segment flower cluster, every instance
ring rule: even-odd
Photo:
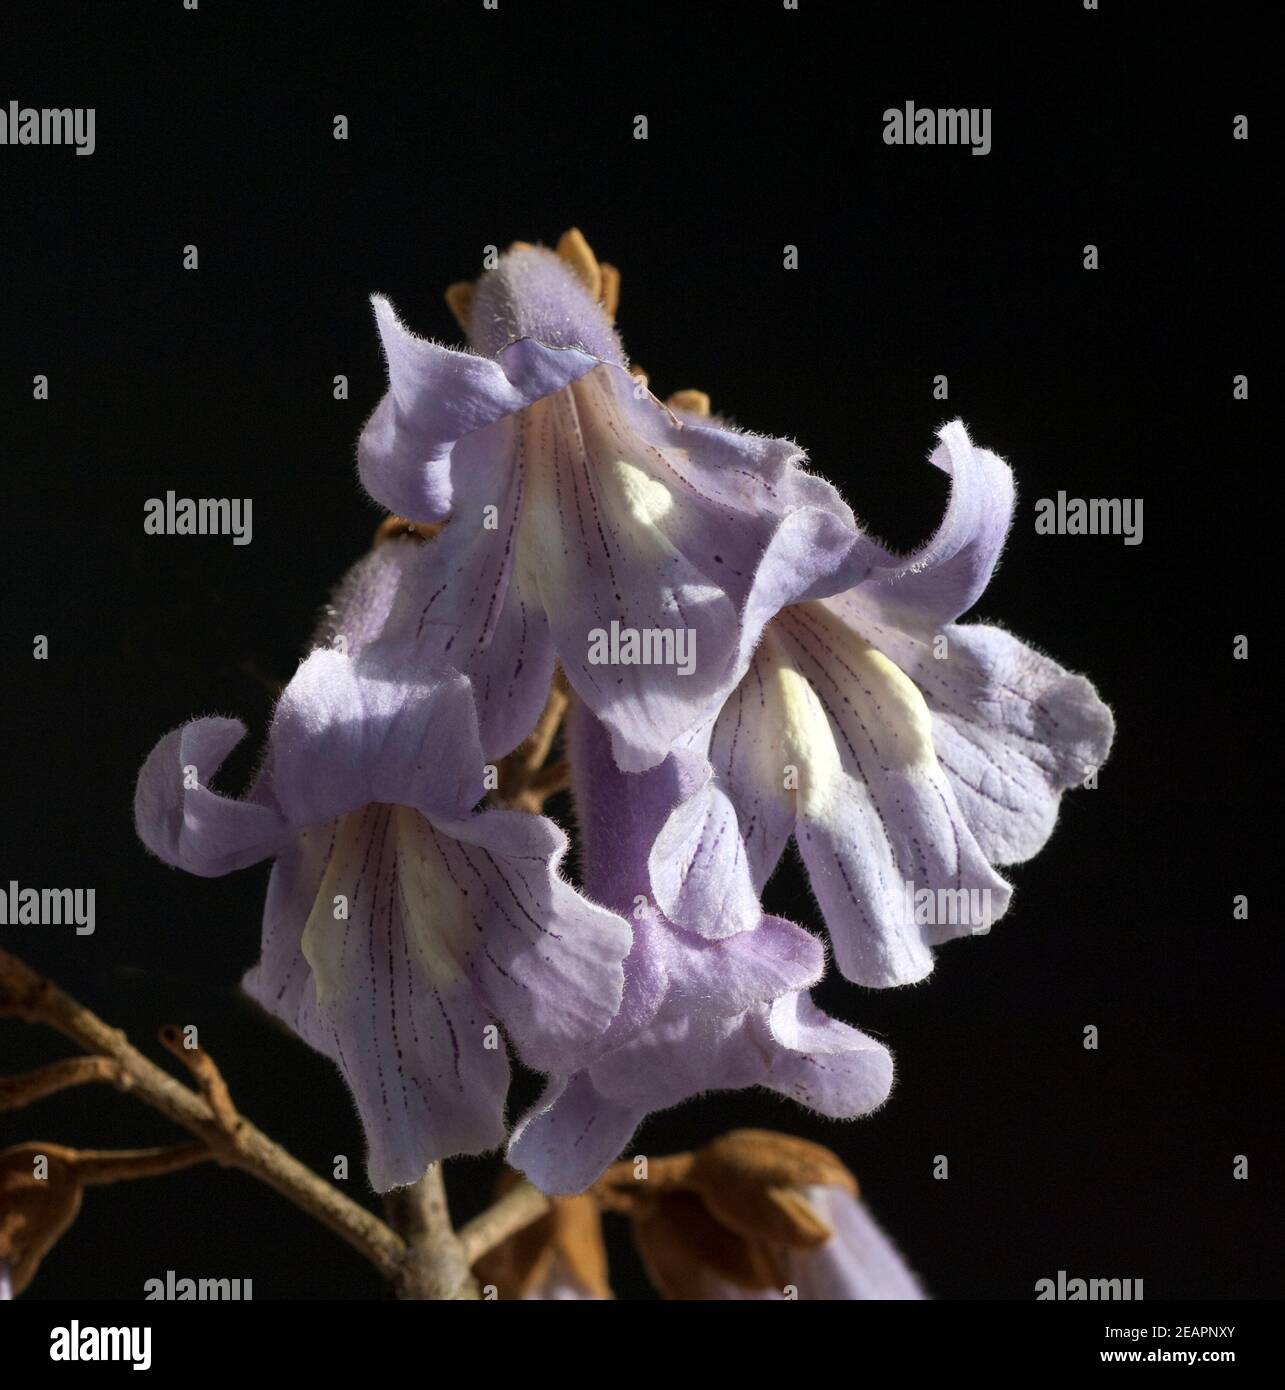
[[[208,876],[272,859],[260,957],[246,990],[340,1068],[362,1114],[371,1182],[381,1191],[416,1180],[433,1160],[507,1145],[507,1161],[547,1192],[579,1193],[597,1179],[648,1113],[709,1089],[766,1086],[830,1117],[859,1117],[888,1097],[893,1063],[884,1047],[811,1003],[827,952],[808,930],[763,911],[760,894],[793,836],[820,906],[838,970],[861,985],[890,986],[923,979],[942,940],[987,928],[1010,898],[997,868],[1032,856],[1051,833],[1060,797],[1106,758],[1113,721],[1091,686],[999,628],[957,622],[984,591],[1012,518],[1010,469],[949,423],[930,461],[950,476],[950,500],[938,533],[915,555],[897,558],[861,530],[848,506],[790,441],[751,435],[714,416],[699,391],[658,400],[626,358],[613,323],[620,277],[572,231],[552,250],[519,244],[447,298],[468,333],[463,351],[412,336],[382,297],[373,302],[390,385],[359,439],[360,477],[370,496],[400,519],[339,586],[320,637],[280,697],[253,787],[237,800],[213,790],[213,778],[245,727],[227,718],[196,719],[162,739],[142,767],[135,804],[139,836],[165,862]],[[580,835],[578,888],[563,875],[568,838],[549,817],[506,796],[503,773],[562,689],[568,691],[565,745]],[[548,1080],[539,1103],[511,1125],[506,1114],[510,1050]]]

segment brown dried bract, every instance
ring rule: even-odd
[[[81,1205],[82,1187],[71,1161],[72,1151],[54,1144],[30,1143],[13,1147],[0,1154],[0,1259],[10,1265],[14,1295],[22,1293],[29,1284],[46,1254],[75,1220]],[[48,1161],[47,1177],[35,1177],[35,1161],[42,1156]]]
[[[603,1239],[599,1206],[593,1196],[550,1197],[551,1208],[547,1214],[510,1237],[474,1263],[473,1271],[480,1283],[494,1285],[501,1299],[519,1299],[540,1288],[558,1264],[589,1298],[608,1299],[613,1297],[609,1281],[607,1256]],[[506,1169],[497,1187],[497,1198],[521,1181],[519,1175]]]
[[[708,1298],[711,1277],[753,1291],[784,1284],[783,1257],[785,1250],[820,1246],[834,1234],[805,1196],[805,1189],[822,1185],[856,1194],[856,1179],[833,1153],[821,1146],[775,1131],[738,1129],[715,1140],[693,1153],[650,1162],[648,1178],[630,1183],[628,1164],[617,1165],[604,1184],[604,1203],[630,1212],[635,1242],[654,1285],[668,1299]]]

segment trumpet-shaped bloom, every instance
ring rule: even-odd
[[[650,878],[660,907],[673,919],[705,935],[720,930],[730,903],[744,920],[792,835],[802,853],[843,975],[862,984],[884,986],[921,980],[932,968],[932,946],[956,936],[987,930],[1007,907],[1010,889],[993,867],[1034,855],[1052,831],[1061,794],[1102,763],[1110,746],[1114,721],[1092,686],[997,627],[955,623],[985,589],[1012,518],[1011,471],[996,455],[974,447],[958,421],[945,427],[931,461],[953,477],[950,500],[940,529],[921,551],[902,561],[887,554],[865,579],[840,595],[791,605],[772,618],[744,676],[715,721],[690,745],[709,754],[710,774],[671,816],[652,850]],[[730,827],[739,826],[745,857],[726,850],[739,845]]]
[[[358,450],[362,481],[375,499],[409,520],[450,523],[422,552],[398,602],[392,623],[413,648],[420,670],[449,664],[472,678],[486,755],[505,754],[531,729],[541,708],[556,657],[578,694],[608,726],[619,766],[637,772],[661,763],[675,742],[717,709],[736,682],[767,618],[784,604],[838,591],[864,575],[866,548],[849,510],[829,484],[804,472],[798,446],[677,417],[630,375],[609,315],[574,271],[550,250],[520,246],[477,283],[468,317],[470,352],[452,349],[412,336],[382,297],[373,301],[389,372],[389,390],[365,427]]]
[[[791,837],[798,844],[843,974],[866,985],[898,985],[927,975],[936,943],[991,926],[1010,898],[996,867],[1030,857],[1050,835],[1062,794],[1106,758],[1113,720],[1091,686],[996,627],[957,623],[985,590],[1012,519],[1012,474],[953,423],[931,459],[952,478],[943,524],[920,552],[901,560],[863,537],[846,505],[789,441],[746,434],[701,414],[692,392],[663,406],[629,367],[613,322],[616,277],[574,236],[557,253],[517,245],[476,283],[449,296],[468,333],[467,351],[415,338],[381,296],[373,301],[390,384],[359,440],[360,475],[369,494],[433,539],[389,541],[352,570],[275,712],[259,775],[240,800],[215,792],[212,779],[246,730],[233,719],[198,718],[160,740],[140,773],[135,808],[139,836],[165,862],[208,876],[272,860],[260,959],[244,980],[250,994],[342,1069],[363,1120],[371,1181],[380,1190],[417,1180],[433,1160],[493,1148],[504,1139],[509,1066],[500,1033],[548,1087],[511,1135],[508,1160],[549,1193],[581,1192],[617,1157],[645,1116],[705,1091],[762,1085],[832,1118],[862,1116],[888,1097],[893,1062],[882,1045],[812,1005],[825,950],[808,931],[763,912],[760,895]],[[804,1297],[919,1297],[918,1287],[845,1183],[801,1179],[783,1197],[797,1224],[781,1251],[765,1226],[755,1269],[786,1273]],[[512,751],[535,726],[559,665],[573,688],[567,747],[582,836],[583,895],[560,876],[568,839],[543,815],[478,810],[486,764]],[[554,1253],[531,1288],[559,1297],[593,1290]],[[514,793],[521,805],[566,782],[552,765]],[[734,1297],[775,1296],[756,1275]],[[547,747],[537,739],[522,753],[524,777]]]
[[[245,978],[248,993],[339,1066],[353,1093],[367,1137],[369,1178],[379,1191],[414,1181],[437,1158],[492,1149],[503,1140],[509,1065],[497,1024],[528,1066],[561,1075],[590,1058],[618,1009],[631,934],[628,923],[578,894],[558,873],[568,842],[545,817],[506,811],[469,814],[482,792],[482,758],[469,683],[455,671],[408,681],[392,650],[359,642],[356,658],[320,648],[308,657],[286,689],[275,712],[262,773],[244,800],[214,792],[210,782],[245,728],[231,719],[197,719],[161,739],[139,775],[135,819],[141,839],[163,860],[198,874],[217,875],[271,857],[274,862],[265,911],[261,959]],[[379,599],[371,580],[387,561],[370,562],[345,596]],[[353,622],[341,614],[336,626],[352,632]]]
[[[880,1043],[817,1010],[806,992],[823,974],[824,956],[818,941],[799,926],[759,912],[753,925],[715,923],[704,937],[670,922],[649,897],[648,856],[657,831],[687,788],[691,763],[675,757],[645,775],[622,774],[613,761],[607,729],[579,702],[569,715],[569,743],[581,837],[581,865],[587,892],[633,918],[634,943],[626,962],[623,1000],[596,1059],[575,1072],[552,1077],[544,1096],[515,1128],[507,1159],[546,1192],[577,1192],[590,1185],[619,1154],[644,1117],[704,1091],[762,1086],[832,1118],[853,1118],[874,1110],[886,1099],[892,1084],[892,1058]]]

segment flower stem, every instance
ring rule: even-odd
[[[459,1238],[470,1266],[511,1236],[532,1224],[551,1209],[550,1199],[527,1181],[513,1187],[492,1206],[461,1228]]]
[[[401,1237],[405,1245],[405,1255],[392,1280],[397,1297],[404,1300],[432,1301],[476,1300],[479,1296],[477,1285],[471,1274],[463,1243],[452,1227],[441,1163],[433,1163],[418,1182],[387,1194],[384,1200],[385,1215],[390,1225]]]

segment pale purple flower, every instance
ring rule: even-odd
[[[581,1192],[618,1156],[645,1116],[708,1090],[762,1085],[832,1118],[859,1117],[885,1101],[893,1064],[882,1044],[817,1010],[807,993],[823,976],[824,948],[807,930],[763,912],[759,896],[792,836],[800,848],[843,974],[868,985],[923,979],[937,942],[991,925],[1011,892],[995,868],[1033,855],[1051,833],[1061,795],[1106,758],[1113,720],[1091,686],[996,627],[956,624],[986,588],[1012,518],[1009,468],[949,424],[931,461],[953,478],[940,530],[916,555],[899,560],[866,538],[831,485],[804,472],[799,448],[661,405],[630,372],[609,315],[562,258],[539,248],[515,247],[481,278],[469,299],[466,352],[413,337],[380,296],[374,302],[390,385],[359,441],[360,476],[371,496],[410,522],[447,523],[431,542],[389,541],[356,566],[337,594],[319,640],[278,702],[258,776],[241,800],[215,793],[210,783],[245,728],[233,719],[197,719],[162,739],[140,773],[135,812],[140,836],[166,862],[208,876],[273,859],[260,960],[244,981],[250,994],[341,1067],[362,1115],[371,1181],[381,1190],[418,1179],[430,1161],[502,1143],[510,1065],[498,1029],[548,1087],[512,1133],[508,1160],[548,1193]],[[582,894],[560,877],[567,837],[543,815],[478,810],[485,765],[512,750],[536,724],[557,664],[574,689],[567,739],[581,833]],[[834,1237],[787,1258],[802,1297],[922,1297],[914,1280],[856,1198],[820,1187],[812,1194]],[[651,658],[603,661],[602,648],[629,634],[651,644]],[[545,1297],[577,1296],[552,1276]],[[918,916],[922,891],[940,911]]]
[[[355,1097],[367,1137],[369,1177],[379,1191],[417,1180],[430,1162],[453,1154],[482,1152],[502,1143],[509,1065],[497,1024],[528,1066],[561,1075],[590,1058],[618,1009],[631,933],[626,921],[580,896],[558,873],[568,845],[564,833],[545,817],[507,811],[470,812],[483,793],[483,762],[468,680],[449,670],[409,677],[398,649],[366,641],[378,629],[377,604],[415,542],[398,542],[374,552],[345,586],[331,626],[354,655],[318,648],[301,665],[277,705],[261,772],[245,799],[230,799],[210,787],[220,764],[246,731],[235,719],[197,719],[161,739],[140,772],[135,817],[140,838],[163,860],[197,874],[219,875],[271,857],[274,862],[265,910],[261,959],[245,978],[248,993],[339,1066]]]
[[[580,832],[581,865],[586,892],[632,918],[634,944],[625,964],[625,994],[598,1058],[577,1072],[553,1077],[543,1097],[515,1128],[507,1159],[546,1192],[582,1191],[617,1157],[648,1112],[665,1109],[704,1091],[762,1086],[832,1118],[856,1118],[882,1105],[892,1086],[892,1058],[880,1043],[817,1010],[806,992],[823,974],[824,954],[817,939],[790,922],[758,913],[752,926],[727,928],[712,918],[705,935],[683,929],[665,918],[649,898],[648,855],[657,830],[683,795],[688,763],[678,757],[645,774],[623,774],[614,765],[607,730],[577,701],[569,714],[569,743]]]
[[[1061,794],[1103,763],[1112,740],[1113,719],[1091,685],[997,627],[954,621],[975,604],[990,578],[1012,518],[1013,488],[1010,469],[998,456],[973,446],[961,422],[944,427],[931,461],[953,477],[950,501],[938,532],[919,552],[901,561],[887,554],[865,579],[838,596],[790,605],[771,619],[742,679],[711,726],[688,740],[686,758],[707,750],[710,767],[660,833],[651,853],[650,883],[668,917],[708,937],[753,919],[760,893],[792,835],[801,851],[843,975],[864,985],[883,986],[919,981],[932,969],[932,945],[988,927],[1007,907],[1011,889],[993,868],[1033,856],[1052,832]]]
[[[615,758],[625,770],[642,771],[663,761],[675,742],[717,709],[738,678],[767,618],[784,604],[834,592],[865,574],[864,545],[848,509],[829,484],[801,470],[802,454],[795,444],[679,419],[632,378],[609,316],[564,261],[547,249],[514,248],[476,284],[466,352],[418,339],[402,326],[385,298],[373,300],[389,371],[389,390],[365,427],[358,449],[362,481],[375,499],[410,521],[450,523],[421,553],[398,601],[392,624],[414,649],[420,670],[448,664],[472,678],[486,756],[500,756],[518,743],[536,721],[557,658],[577,693],[611,729]],[[657,633],[688,658],[645,664],[604,664],[594,657],[612,632]]]

